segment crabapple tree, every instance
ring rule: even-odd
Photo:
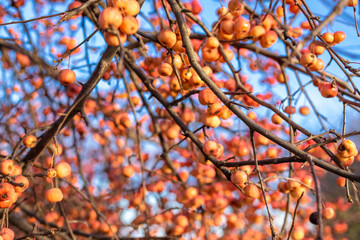
[[[358,147],[360,100],[360,73],[356,59],[359,54],[358,0],[255,0],[4,0],[0,5],[0,239],[74,240],[79,239],[199,239],[249,240],[254,239],[356,239],[360,232],[357,226],[359,197],[358,188],[360,180]]]

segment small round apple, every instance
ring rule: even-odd
[[[68,69],[64,69],[59,72],[58,77],[59,82],[63,85],[68,85],[73,84],[76,80],[76,75],[73,70]]]

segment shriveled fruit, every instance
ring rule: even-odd
[[[344,139],[339,145],[337,149],[337,153],[338,153],[340,157],[346,158],[349,157],[353,157],[357,155],[358,153],[357,147],[356,146],[354,142],[348,139]]]
[[[319,216],[318,212],[314,212],[310,214],[309,219],[312,224],[317,225],[319,224],[318,220],[318,216]]]

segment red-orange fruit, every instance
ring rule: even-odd
[[[282,6],[278,6],[280,7],[277,7],[276,11],[276,15],[279,17],[283,17],[284,15],[284,8]]]
[[[323,43],[319,41],[314,41],[310,43],[309,47],[309,51],[312,53],[316,55],[320,55],[324,53],[325,49],[326,49]]]
[[[346,34],[342,31],[336,31],[334,34],[334,43],[336,43],[336,44],[341,42],[346,38]]]
[[[46,191],[46,198],[48,202],[53,203],[62,201],[63,197],[63,195],[62,191],[58,188],[51,188]]]
[[[205,46],[209,48],[216,48],[218,47],[220,43],[218,39],[215,37],[210,37],[206,39]]]
[[[111,46],[119,46],[121,42],[121,44],[123,44],[125,43],[127,39],[127,35],[121,32],[119,32],[119,37],[115,34],[107,32],[104,32],[104,39],[107,44]],[[120,43],[119,41],[120,38]]]
[[[332,84],[333,83],[328,82],[324,82],[320,88],[321,89],[319,89],[322,96],[326,98],[332,98],[336,96],[338,92],[338,90],[337,86]]]
[[[241,171],[237,171],[231,174],[231,181],[236,184],[241,185],[242,185],[247,182],[248,178],[247,174],[245,173],[247,172]]]
[[[218,127],[221,123],[221,121],[219,117],[220,116],[214,115],[209,115],[209,114],[205,112],[201,117],[201,121],[204,125],[214,128]]]
[[[354,142],[348,139],[344,139],[339,145],[337,149],[337,154],[339,154],[339,156],[345,158],[357,156],[358,152],[357,148]]]
[[[164,76],[169,76],[173,73],[173,69],[172,65],[171,65],[168,63],[161,63],[163,64],[159,65],[158,70],[159,75]]]
[[[288,114],[293,114],[297,111],[296,110],[294,106],[287,106],[286,108],[285,106],[284,112]]]
[[[53,168],[49,168],[47,171],[47,177],[51,178],[55,178],[57,174],[56,170]]]
[[[23,144],[24,142],[25,147],[30,148],[31,148],[35,147],[37,142],[37,138],[33,135],[30,135],[26,136],[23,140]]]
[[[127,3],[126,9],[125,7],[124,10],[124,14],[128,16],[137,16],[135,15],[139,14],[140,10],[140,6],[138,2],[139,1],[133,0],[129,0]]]
[[[0,172],[4,175],[12,175],[15,168],[14,163],[12,160],[8,159],[3,161],[2,161],[0,165]]]
[[[266,33],[266,31],[264,27],[260,25],[255,25],[257,26],[252,27],[249,33],[249,37],[250,36],[254,37],[252,39],[253,41],[257,41],[260,37]]]
[[[300,59],[300,64],[306,67],[308,67],[316,64],[317,58],[315,54],[311,53],[306,53],[302,55]]]
[[[228,8],[231,12],[239,10],[243,8],[244,8],[242,3],[238,0],[230,0],[228,4]]]
[[[25,191],[28,187],[29,185],[29,181],[27,177],[20,175],[22,176],[17,176],[14,180],[14,182],[18,184],[22,184],[24,186],[15,186],[14,188],[16,193],[20,193]]]
[[[66,162],[60,162],[62,163],[58,163],[55,167],[55,169],[57,174],[56,174],[58,178],[63,178],[67,177],[71,175],[71,166]]]
[[[2,228],[0,231],[0,236],[1,236],[3,240],[13,240],[15,236],[15,233],[9,228]]]
[[[300,107],[299,111],[302,115],[306,115],[305,116],[309,114],[310,112],[309,108],[306,106],[301,106],[303,107]]]
[[[73,70],[68,69],[64,69],[59,72],[58,77],[59,82],[64,85],[68,85],[73,84],[76,80],[76,75]]]
[[[329,207],[325,208],[324,208],[322,212],[322,214],[323,218],[328,219],[333,219],[335,216],[335,212],[333,208]]]
[[[323,40],[327,42],[328,44],[332,44],[334,40],[334,34],[329,32],[325,32],[327,33],[323,33],[322,36]]]
[[[127,165],[123,167],[122,172],[123,175],[128,178],[132,177],[135,172],[135,171],[134,167],[130,165]]]
[[[252,198],[258,199],[260,196],[260,191],[257,187],[256,185],[252,184],[247,184],[244,189],[245,193],[245,196]]]
[[[242,17],[240,17],[236,19],[234,23],[233,29],[236,35],[237,34],[244,35],[245,38],[245,34],[249,33],[251,26],[249,22],[249,21]]]
[[[168,48],[172,48],[176,43],[177,41],[176,34],[172,31],[168,29],[165,29],[160,31],[157,38],[158,38],[159,42],[164,45]]]
[[[352,7],[353,7],[357,6],[358,2],[358,0],[348,0],[347,5],[347,6]]]
[[[278,125],[282,124],[283,120],[283,118],[282,118],[278,115],[277,114],[273,114],[271,118],[272,123],[273,123],[277,125]]]
[[[268,48],[275,44],[278,39],[278,36],[275,31],[269,30],[271,31],[268,31],[263,35],[260,37],[260,45],[264,48]]]
[[[122,23],[119,29],[122,33],[129,35],[135,34],[138,30],[140,26],[138,21],[135,17],[131,16],[125,16],[123,19]]]
[[[215,103],[218,101],[219,101],[218,98],[213,92],[210,88],[205,88],[199,92],[198,97],[200,104],[205,105],[207,105]]]
[[[116,29],[120,27],[123,21],[123,18],[121,13],[117,8],[109,7],[107,8],[105,8],[100,14],[98,19],[98,23],[101,28],[104,29],[110,28],[111,26]]]

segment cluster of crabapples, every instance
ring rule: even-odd
[[[199,92],[198,97],[200,104],[203,105],[208,106],[206,111],[202,114],[201,119],[202,123],[207,126],[215,128],[219,126],[221,123],[221,119],[225,120],[230,118],[232,115],[232,111],[228,109],[224,104],[223,106],[217,96],[213,93],[211,89],[207,88],[205,88]]]
[[[271,122],[276,125],[279,125],[283,123],[284,119],[276,113],[271,116]],[[299,109],[299,113],[302,115],[306,116],[310,114],[310,110],[309,107],[305,106],[301,106]],[[296,110],[294,106],[286,106],[284,110],[284,112],[290,115],[293,114],[295,114]]]
[[[66,162],[60,162],[53,167],[53,159],[49,158],[48,164],[46,164],[50,167],[47,169],[46,176],[51,179],[56,178],[54,177],[61,178],[65,178],[71,175],[71,166]],[[62,190],[56,187],[52,187],[46,191],[45,197],[48,202],[53,203],[61,201],[63,199],[63,195]],[[33,135],[28,135],[23,139],[23,143],[26,148],[33,148],[36,146],[37,142],[38,139]],[[54,155],[55,156],[59,156],[62,152],[62,147],[59,145],[55,144],[51,144],[49,148],[48,149],[50,154]],[[26,187],[30,184],[27,180],[27,184]]]
[[[344,139],[339,145],[336,152],[336,155],[342,164],[346,167],[347,167],[353,164],[354,160],[354,158],[358,153],[357,147],[356,146],[354,142],[348,139]]]
[[[0,184],[0,209],[10,208],[17,200],[22,193],[27,189],[29,185],[29,181],[27,177],[22,174],[22,170],[20,166],[14,163],[14,161],[10,159],[5,159],[0,164],[0,172],[2,176],[2,180]],[[13,240],[15,235],[13,231],[9,228],[5,227],[0,230],[0,239],[7,240]]]
[[[323,54],[328,46],[332,46],[339,43],[343,41],[346,37],[345,33],[341,31],[337,31],[334,33],[327,32],[321,35],[323,42],[319,41],[314,41],[310,43],[308,49],[304,50],[302,55],[300,59],[300,64],[307,68],[311,71],[316,71],[324,69],[324,61],[317,56]],[[320,92],[323,97],[328,98],[336,97],[338,90],[337,86],[332,83],[326,82],[313,83],[315,84],[313,85],[318,86]]]
[[[265,16],[262,16],[259,22],[251,22],[244,17],[243,16],[245,13],[243,4],[237,0],[230,0],[227,7],[222,7],[217,10],[218,21],[213,24],[214,34],[217,37],[208,37],[206,40],[204,45],[201,50],[203,59],[208,62],[214,62],[218,61],[224,64],[225,60],[221,55],[218,49],[219,44],[219,40],[224,42],[222,44],[224,48],[223,50],[226,57],[229,61],[233,59],[234,55],[233,51],[229,47],[226,41],[234,41],[239,40],[246,41],[251,38],[253,42],[259,41],[262,48],[268,48],[277,42],[278,38],[277,33],[273,29],[277,28],[277,24],[273,17],[269,15]]]
[[[136,33],[140,26],[138,21],[136,17],[140,11],[140,7],[139,3],[135,0],[116,0],[112,1],[109,1],[109,7],[103,9],[98,18],[98,23],[101,29],[104,30],[104,38],[106,43],[111,46],[117,46],[125,43],[127,39],[127,35],[131,35]]]
[[[234,171],[231,175],[231,181],[235,184],[244,189],[244,193],[246,197],[252,198],[254,199],[258,199],[261,195],[260,191],[257,186],[253,184],[248,182],[248,172],[247,172],[243,170],[238,170],[240,171]],[[218,158],[223,156],[224,149],[223,145],[214,141],[206,141],[203,147],[203,150],[206,155]],[[208,162],[204,162],[205,165]]]
[[[0,173],[2,177],[2,180],[0,184],[0,208],[2,209],[9,208],[16,202],[23,192],[25,192],[29,185],[29,181],[27,177],[23,175],[22,168],[11,159],[4,159],[0,164]],[[48,177],[52,178],[56,176],[60,178],[69,176],[71,173],[71,168],[69,164],[65,162],[61,162],[55,166],[55,169],[51,168],[48,170],[47,175]],[[48,202],[52,203],[57,202],[62,200],[63,196],[62,191],[58,188],[50,188],[46,193],[46,198]],[[26,148],[31,148],[36,147],[37,139],[34,135],[28,135],[23,138],[23,143]],[[0,231],[0,239],[7,240],[13,240],[15,235],[13,231],[9,228],[2,228]]]
[[[321,37],[324,42],[320,41],[312,41],[309,45],[308,49],[303,50],[303,54],[301,56],[300,60],[300,64],[307,68],[311,71],[315,71],[322,70],[324,67],[324,62],[322,59],[318,58],[318,56],[324,53],[328,45],[329,46],[333,46],[343,41],[346,37],[345,33],[341,31],[338,31],[334,33],[328,32],[322,34]]]

